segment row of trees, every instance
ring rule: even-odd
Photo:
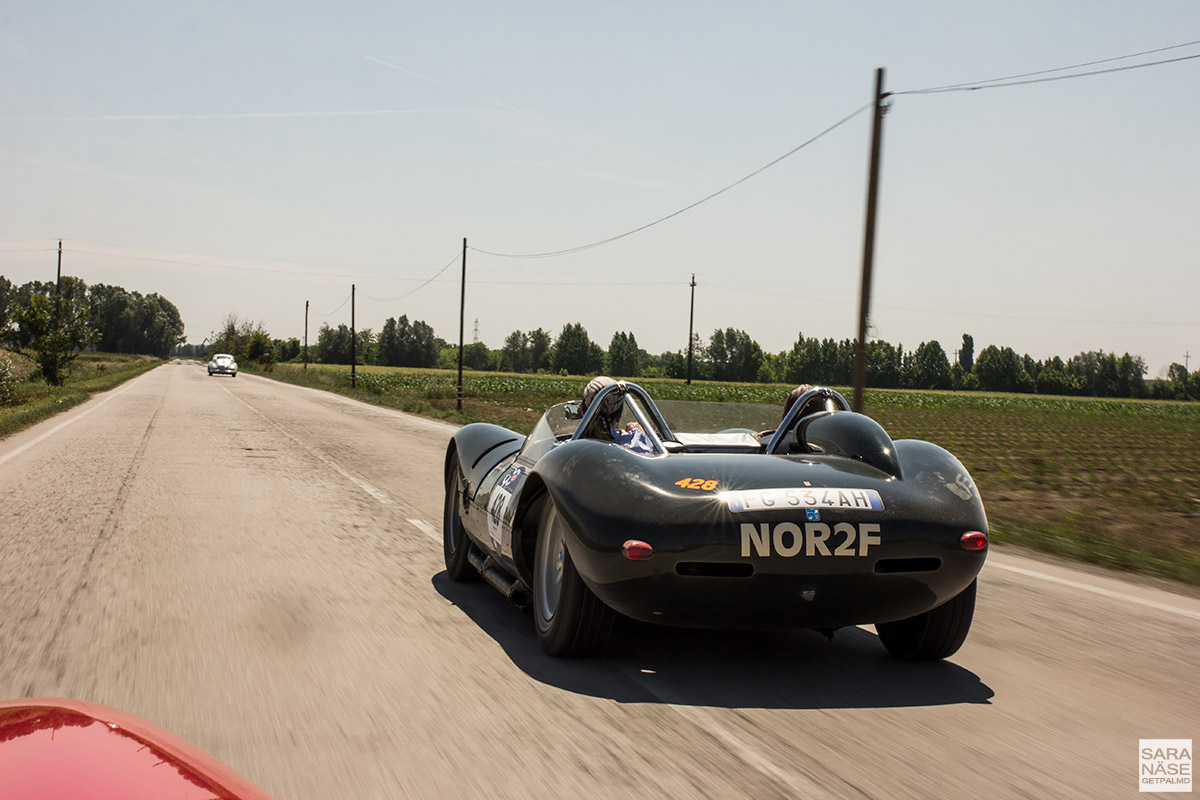
[[[1113,397],[1200,398],[1200,370],[1189,374],[1183,365],[1172,364],[1166,380],[1145,381],[1147,366],[1140,356],[1088,350],[1064,361],[1060,356],[1038,361],[1009,347],[987,346],[976,357],[973,336],[964,334],[953,362],[938,341],[922,342],[912,350],[877,339],[867,344],[867,386],[879,388],[948,389]],[[530,332],[512,331],[501,350],[491,351],[479,342],[467,347],[463,362],[474,369],[581,374],[604,372],[615,376],[684,378],[688,376],[687,350],[652,355],[638,346],[633,333],[614,332],[607,351],[591,339],[580,323],[566,324],[556,339],[540,328]],[[800,336],[789,350],[769,354],[743,330],[728,328],[715,330],[705,344],[698,335],[693,338],[691,376],[696,379],[746,382],[817,383],[845,386],[853,383],[855,342],[851,340]]]
[[[310,358],[318,363],[350,364],[353,351],[355,363],[388,366],[419,367],[437,367],[445,343],[436,337],[431,326],[420,320],[410,323],[405,314],[399,318],[388,318],[377,336],[371,329],[355,330],[353,339],[349,327],[343,324],[333,328],[325,323],[319,330],[316,343]]]
[[[104,352],[142,354],[166,357],[172,348],[184,340],[184,326],[177,308],[169,301],[157,294],[142,295],[117,286],[97,284],[90,287],[78,278],[64,275],[59,283],[34,281],[18,286],[0,275],[0,346],[32,352],[45,381],[60,386],[67,376],[71,363],[80,351],[90,347]]]
[[[1068,358],[1037,360],[1008,348],[989,344],[976,355],[973,337],[965,333],[952,361],[938,341],[921,342],[913,350],[878,339],[867,344],[867,385],[874,388],[974,390],[1111,397],[1200,398],[1200,370],[1189,374],[1183,365],[1172,364],[1166,380],[1145,381],[1146,365],[1142,357],[1091,350]],[[462,360],[466,369],[582,375],[604,373],[619,377],[664,377],[682,379],[689,375],[687,350],[651,354],[639,346],[633,332],[614,332],[607,349],[591,339],[582,323],[569,323],[555,336],[542,329],[511,332],[497,351],[478,341],[465,347]],[[855,341],[799,336],[790,349],[776,353],[767,352],[743,330],[727,328],[714,330],[706,342],[693,336],[691,376],[695,379],[738,382],[807,383],[845,386],[854,383]],[[377,336],[371,329],[357,331],[354,351],[357,363],[397,366],[456,368],[458,348],[437,337],[427,322],[389,318]],[[215,346],[242,359],[300,360],[301,354],[298,340],[273,340],[259,327],[230,318]],[[322,325],[310,358],[319,363],[350,364],[352,334],[347,326]]]

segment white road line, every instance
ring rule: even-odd
[[[147,372],[123,387],[109,394],[97,403],[38,436],[21,446],[0,457],[0,464],[5,463],[23,453],[56,433],[100,408],[112,399],[130,389],[151,373]]]
[[[361,489],[382,504],[388,505],[393,502],[388,495],[368,482],[347,470],[316,448],[300,439],[281,425],[270,418],[225,387],[220,387],[234,398],[305,450]]]
[[[1089,592],[1121,601],[1175,614],[1194,619],[1200,620],[1200,613],[1186,609],[1087,584],[1046,574],[1032,570],[996,562],[993,560],[988,562],[988,566],[993,567],[1026,576]]]
[[[442,539],[439,533],[435,530],[433,526],[422,520],[409,518],[407,521],[437,543],[441,543]]]

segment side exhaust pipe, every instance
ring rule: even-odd
[[[471,564],[480,574],[486,582],[501,593],[519,608],[524,609],[531,603],[531,596],[529,588],[523,581],[511,577],[499,567],[491,556],[485,556],[472,547],[468,554],[468,559]]]

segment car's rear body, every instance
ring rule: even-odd
[[[970,534],[987,535],[984,507],[965,467],[941,447],[916,440],[892,442],[873,420],[850,412],[818,415],[805,424],[809,452],[766,454],[751,436],[735,433],[704,437],[673,436],[661,455],[639,454],[612,442],[550,436],[543,420],[528,439],[498,426],[474,425],[461,429],[451,446],[463,490],[462,525],[476,546],[515,579],[530,583],[539,504],[552,501],[567,526],[567,550],[581,578],[603,603],[632,618],[680,626],[755,628],[827,628],[904,619],[933,609],[971,586],[987,554],[963,539]],[[636,560],[621,552],[629,541],[648,545]],[[839,451],[839,441],[864,451],[855,455]]]

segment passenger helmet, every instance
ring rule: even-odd
[[[583,393],[582,410],[587,411],[596,395],[604,388],[617,382],[608,376],[598,376],[588,383]],[[598,411],[603,418],[614,418],[620,415],[622,408],[622,394],[618,392],[611,392],[604,397],[602,408]]]

